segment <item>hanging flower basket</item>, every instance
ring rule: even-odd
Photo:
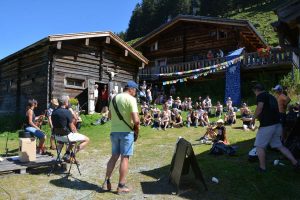
[[[266,47],[268,48],[261,48],[257,49],[257,50],[259,57],[264,57],[265,58],[270,56],[270,47]]]

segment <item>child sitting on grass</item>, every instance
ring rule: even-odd
[[[108,120],[109,122],[109,116],[108,118],[109,112],[108,107],[106,106],[104,106],[101,112],[101,118],[96,121],[97,122],[91,123],[94,125],[105,124]]]
[[[155,109],[153,112],[153,125],[152,127],[153,129],[156,128],[160,130],[161,128],[161,122],[160,111],[159,109]]]
[[[175,128],[179,128],[183,127],[183,120],[181,115],[179,111],[177,111],[175,115],[175,119],[173,123],[173,127]]]
[[[234,111],[233,107],[230,107],[228,111],[225,115],[225,119],[224,120],[227,125],[231,125],[236,123],[236,113]]]
[[[143,117],[143,124],[144,126],[148,126],[152,124],[152,118],[151,113],[147,110],[146,110]]]
[[[254,131],[256,127],[255,126],[252,122],[253,118],[253,115],[251,115],[251,111],[248,109],[246,109],[246,111],[245,109],[241,119],[243,122],[243,129],[244,131],[248,131],[250,130]]]

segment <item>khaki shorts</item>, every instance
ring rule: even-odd
[[[282,125],[279,123],[277,124],[265,127],[260,127],[257,133],[255,142],[254,146],[264,148],[265,148],[269,143],[272,148],[278,148],[282,146],[282,143],[280,138],[282,134]]]
[[[71,142],[82,142],[86,140],[86,136],[83,135],[78,133],[70,133],[66,136],[55,136],[56,140],[60,142],[67,143],[70,141]]]

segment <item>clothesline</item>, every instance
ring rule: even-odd
[[[207,71],[222,69],[225,69],[227,65],[227,68],[229,64],[233,64],[233,62],[241,61],[244,57],[245,56],[241,56],[239,57],[238,57],[228,61],[226,61],[222,63],[217,64],[202,68],[200,68],[192,70],[184,71],[169,73],[150,74],[138,74],[140,75],[144,75],[144,76],[148,75],[155,76],[163,76],[186,75],[191,73]]]

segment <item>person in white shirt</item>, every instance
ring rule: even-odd
[[[99,85],[95,84],[94,89],[94,103],[95,107],[96,107],[98,100],[98,86]]]

